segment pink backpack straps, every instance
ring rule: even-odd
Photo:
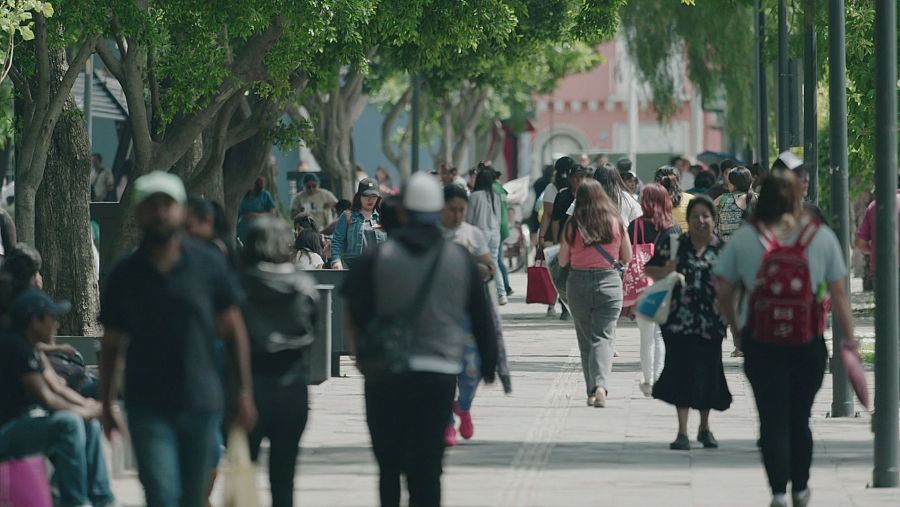
[[[753,225],[757,232],[760,240],[764,248],[765,252],[769,252],[780,246],[779,242],[773,231],[765,224],[760,221],[754,221]]]
[[[799,235],[796,244],[798,248],[805,250],[814,239],[821,225],[821,222],[817,220],[812,220],[804,226]]]

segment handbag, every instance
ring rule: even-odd
[[[563,303],[567,302],[567,292],[566,285],[570,270],[570,266],[560,266],[558,259],[560,249],[560,245],[554,245],[544,249],[543,253],[546,260],[546,264],[552,282],[557,292],[559,298]]]
[[[43,456],[33,456],[27,458],[11,460],[0,462],[0,507],[53,507],[49,484]]]
[[[557,297],[557,292],[553,285],[549,271],[544,260],[538,260],[534,266],[528,267],[527,272],[527,286],[526,303],[529,304],[535,303],[547,305],[555,305]]]
[[[639,296],[636,309],[639,314],[660,325],[665,324],[668,320],[672,304],[672,295],[676,286],[684,283],[684,276],[676,271],[674,271],[662,279],[657,281],[651,285]],[[670,238],[671,245],[670,260],[676,260],[678,253],[678,241],[673,234]]]
[[[623,307],[627,307],[634,306],[637,302],[639,295],[652,283],[645,273],[645,266],[653,256],[655,249],[655,243],[645,243],[643,217],[637,219],[634,227],[632,244],[633,256],[626,268],[623,278]],[[638,231],[640,228],[640,244],[638,241]]]
[[[415,322],[421,312],[438,270],[437,269],[446,244],[442,241],[439,246],[425,278],[418,288],[410,306],[402,313],[394,315],[377,316],[368,323],[357,336],[357,366],[364,375],[373,375],[389,373],[399,374],[408,370],[410,350],[415,330]]]
[[[228,458],[228,466],[225,472],[224,491],[224,507],[255,507],[259,505],[258,501],[256,479],[256,468],[250,457],[247,433],[240,426],[235,426],[229,431],[227,448]]]

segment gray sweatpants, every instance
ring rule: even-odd
[[[611,373],[616,326],[622,307],[623,296],[621,279],[617,271],[612,269],[591,271],[572,269],[568,278],[567,285],[569,307],[575,326],[581,357],[584,376],[588,395],[592,395],[597,388],[601,387],[608,391],[608,379]]]

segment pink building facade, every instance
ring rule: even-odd
[[[529,140],[530,167],[536,172],[560,156],[589,153],[592,160],[600,153],[607,153],[611,162],[624,155],[637,160],[637,171],[644,179],[673,155],[684,155],[693,162],[702,151],[723,151],[723,137],[718,113],[703,110],[702,102],[685,76],[678,92],[683,106],[668,123],[660,123],[646,88],[632,79],[633,68],[623,41],[618,39],[600,46],[605,62],[588,72],[570,76],[562,80],[553,94],[534,97],[535,115],[533,122],[535,129]]]

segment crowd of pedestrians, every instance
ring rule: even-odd
[[[380,505],[399,506],[404,475],[411,506],[440,506],[444,449],[475,437],[474,401],[479,385],[500,379],[507,394],[512,388],[498,310],[511,294],[501,246],[509,231],[509,208],[498,170],[482,161],[465,178],[446,164],[433,174],[415,173],[398,196],[384,170],[375,179],[359,176],[352,200],[340,200],[308,172],[283,219],[263,177],[257,180],[239,205],[235,234],[221,205],[188,195],[178,176],[156,171],[133,181],[132,214],[141,234],[138,248],[117,262],[105,281],[99,318],[103,328],[99,378],[69,379],[51,357],[73,353],[55,341],[60,319],[71,307],[41,292],[40,255],[28,246],[4,242],[0,267],[0,383],[0,457],[44,453],[54,463],[61,506],[115,505],[101,448],[101,434],[129,433],[148,506],[199,506],[207,503],[229,430],[236,427],[247,433],[251,460],[258,461],[263,440],[269,440],[268,471],[273,507],[292,506],[299,445],[308,420],[307,353],[316,336],[318,295],[310,270],[346,270],[339,292],[346,301],[345,332],[364,380],[366,420],[378,469]],[[754,392],[760,420],[760,449],[776,507],[787,505],[788,484],[794,506],[808,505],[812,439],[809,420],[813,398],[821,385],[827,356],[823,334],[828,300],[849,347],[857,347],[845,284],[847,269],[836,238],[815,208],[803,202],[808,175],[795,156],[780,154],[770,172],[725,160],[714,172],[677,157],[642,184],[630,159],[609,162],[561,157],[536,180],[533,224],[540,253],[558,244],[561,320],[572,320],[581,360],[587,406],[602,409],[622,398],[610,388],[619,319],[635,319],[640,333],[641,392],[676,407],[677,431],[670,450],[690,450],[689,411],[700,412],[696,439],[705,449],[719,447],[710,425],[710,411],[727,411],[732,401],[723,368],[723,344],[730,334]],[[641,293],[675,274],[680,278],[670,289],[666,318],[645,312]],[[872,248],[874,211],[857,233],[858,248]],[[91,192],[115,192],[98,159]]]

